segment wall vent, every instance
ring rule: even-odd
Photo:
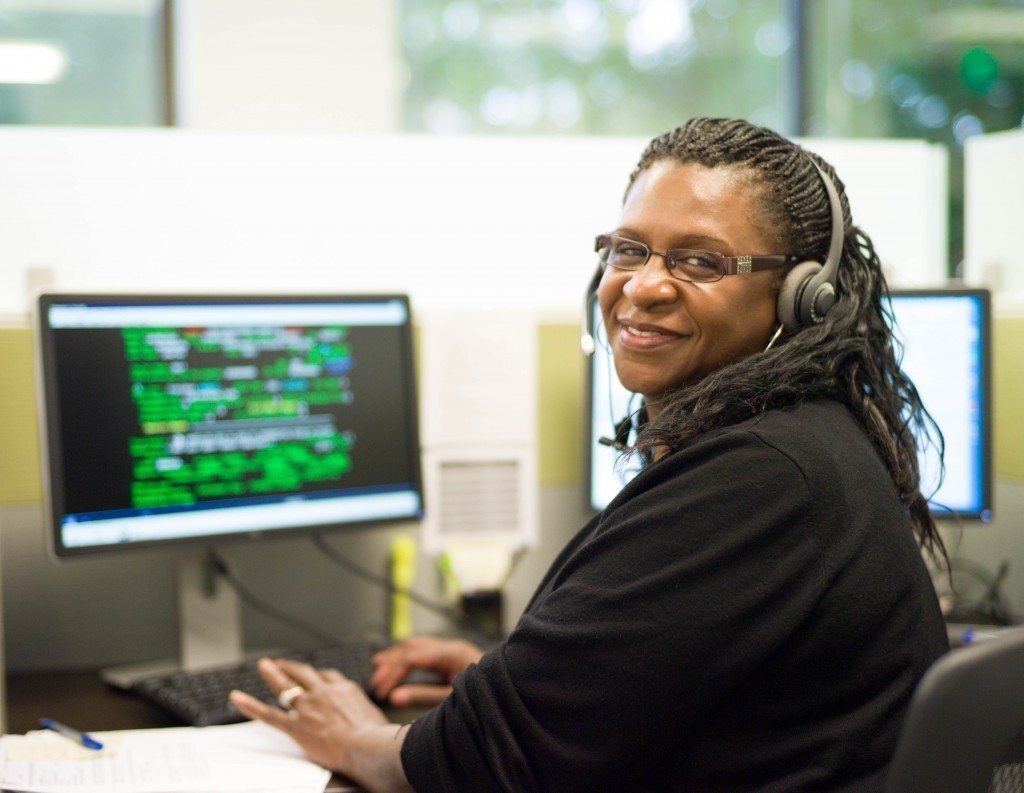
[[[424,451],[424,474],[426,517],[422,525],[421,538],[425,552],[435,554],[448,550],[463,542],[497,544],[511,550],[535,546],[537,538],[536,456],[524,449],[504,447],[433,450]]]
[[[457,533],[472,534],[494,532],[517,533],[521,524],[521,473],[519,461],[515,459],[499,460],[439,460],[438,481],[439,502],[436,506],[439,513],[438,531],[442,535]]]

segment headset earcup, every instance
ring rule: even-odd
[[[796,332],[803,324],[800,317],[800,305],[803,292],[812,278],[822,270],[822,266],[818,262],[806,261],[797,265],[786,275],[779,292],[777,302],[777,312],[779,321],[783,325],[787,332]]]
[[[835,289],[831,283],[825,282],[815,287],[813,293],[810,293],[810,287],[803,292],[801,316],[806,324],[820,324],[828,314],[835,302]]]

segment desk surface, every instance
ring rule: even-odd
[[[137,697],[111,688],[102,682],[97,671],[47,672],[15,673],[7,676],[7,733],[22,733],[38,728],[39,717],[46,716],[89,731],[97,731],[181,726],[179,722],[155,706]],[[325,793],[355,790],[340,777],[336,776],[328,783]]]
[[[95,731],[180,726],[180,722],[153,705],[135,696],[110,688],[103,683],[96,671],[63,671],[59,672],[35,672],[10,674],[7,679],[7,732],[22,733],[38,728],[39,717],[47,716],[80,728]]]

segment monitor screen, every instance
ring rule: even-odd
[[[409,304],[405,295],[322,297],[43,295],[38,302],[38,324],[47,499],[54,552],[60,556],[121,548],[420,518],[423,508]]]
[[[893,290],[891,300],[896,323],[895,334],[903,347],[902,368],[918,389],[921,399],[943,434],[945,445],[945,474],[941,481],[937,449],[925,447],[919,451],[921,486],[935,518],[955,517],[991,521],[990,307],[988,290],[931,290]],[[619,384],[604,335],[598,308],[594,306],[598,351],[591,357],[589,369],[588,450],[589,506],[602,510],[636,472],[637,464],[600,440],[613,437],[616,423],[640,407],[640,397],[632,395]]]

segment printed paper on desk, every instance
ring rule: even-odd
[[[304,758],[298,746],[287,736],[260,723],[250,722],[220,727],[141,730],[112,733],[92,733],[100,742],[118,744],[117,750],[74,759],[26,759],[32,756],[53,757],[29,743],[66,739],[59,735],[42,733],[20,736],[5,736],[0,743],[0,789],[30,793],[61,793],[72,790],[93,793],[192,793],[283,791],[290,793],[321,793],[330,777],[329,773]]]

